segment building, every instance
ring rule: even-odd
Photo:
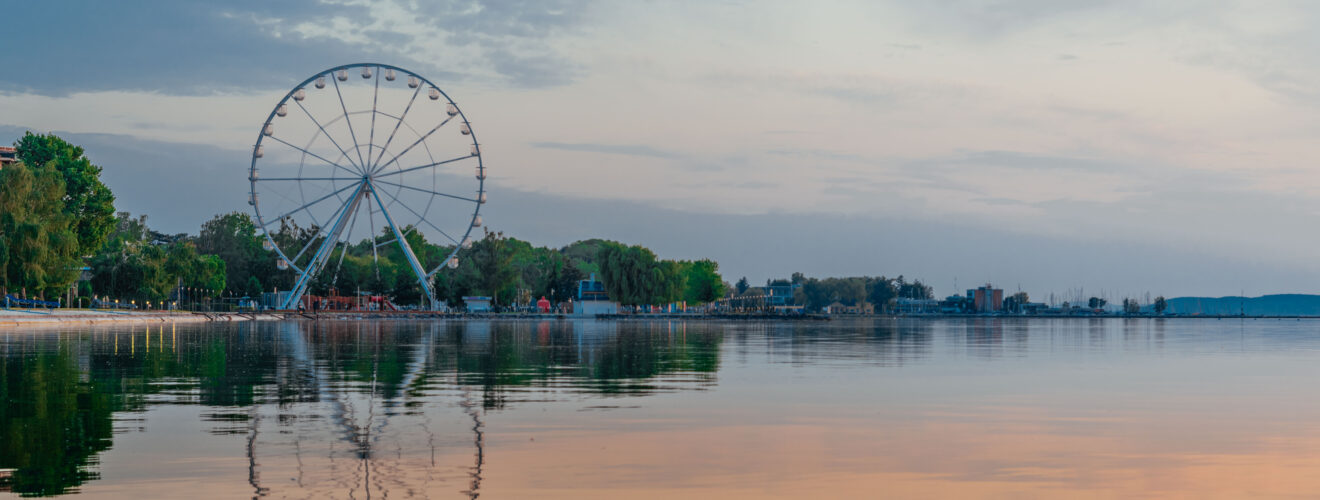
[[[801,284],[780,284],[784,282],[776,282],[778,283],[763,287],[766,305],[775,308],[794,305],[794,292],[801,287]]]
[[[492,297],[486,296],[464,296],[462,299],[466,305],[466,311],[469,313],[488,313],[492,312]]]
[[[603,283],[595,279],[595,275],[593,272],[588,279],[579,281],[577,297],[573,304],[573,314],[577,316],[593,316],[603,314],[618,314],[619,304],[609,300],[608,296],[604,289]]]
[[[1003,307],[1003,289],[994,288],[991,284],[987,283],[985,286],[968,290],[967,295],[972,300],[973,306],[972,312],[979,313],[993,313],[1000,312]]]
[[[939,303],[940,313],[949,314],[964,314],[968,312],[972,309],[973,299],[969,296],[951,295]]]
[[[763,288],[765,306],[774,311],[782,314],[789,313],[794,313],[801,314],[804,310],[804,306],[799,304],[795,304],[794,296],[796,291],[803,286],[800,284],[792,284],[781,280],[774,283]]]
[[[593,272],[588,279],[579,281],[576,301],[597,301],[602,300],[609,301],[608,296],[603,287],[603,283],[595,279],[595,275]]]
[[[17,162],[16,149],[12,147],[0,147],[0,168],[2,168],[6,165]]]

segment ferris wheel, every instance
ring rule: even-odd
[[[277,104],[262,125],[253,149],[249,177],[251,188],[249,201],[265,239],[264,248],[277,254],[277,267],[296,271],[296,283],[279,308],[292,309],[336,254],[335,278],[351,246],[360,252],[366,243],[377,267],[382,250],[396,245],[422,288],[430,309],[437,306],[429,278],[446,266],[456,268],[458,251],[471,245],[472,231],[482,225],[480,209],[486,201],[484,164],[472,125],[454,101],[435,84],[413,72],[386,64],[362,63],[335,67],[315,74],[294,87]],[[444,257],[421,251],[428,262],[419,260],[418,238],[453,247]]]

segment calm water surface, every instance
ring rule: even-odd
[[[1310,496],[1320,489],[1320,321],[1183,319],[919,320],[874,319],[808,323],[530,321],[402,323],[320,322],[178,325],[0,332],[0,496],[359,498],[826,498],[1116,498],[1149,497],[1220,498]]]

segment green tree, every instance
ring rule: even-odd
[[[884,313],[890,311],[894,301],[898,296],[898,289],[894,281],[883,276],[869,280],[866,285],[867,295],[867,299],[873,306],[877,313]]]
[[[0,169],[0,255],[0,290],[11,292],[25,291],[31,296],[60,295],[76,278],[80,266],[78,240],[71,217],[64,210],[64,183],[53,162],[32,166],[19,162]]]
[[[1027,292],[1018,292],[1004,299],[1003,309],[1007,311],[1018,313],[1022,312],[1022,306],[1030,300]]]
[[[610,243],[602,246],[598,258],[601,274],[601,280],[610,298],[624,305],[653,305],[676,301],[681,297],[683,288],[683,278],[679,264],[672,261],[659,261],[651,250],[640,246],[628,246],[616,243]]]
[[[114,197],[110,190],[100,180],[101,167],[95,165],[85,156],[83,148],[73,145],[54,135],[41,135],[28,132],[14,144],[18,160],[30,166],[52,166],[64,180],[63,211],[70,219],[73,231],[77,237],[77,254],[85,256],[99,250],[115,226]]]
[[[1103,309],[1107,304],[1107,300],[1101,298],[1095,297],[1091,297],[1088,301],[1088,307],[1092,309]]]
[[[1138,314],[1140,311],[1140,305],[1138,301],[1134,299],[1125,298],[1122,304],[1122,308],[1125,314],[1133,315],[1134,314]]]
[[[560,253],[570,260],[573,266],[584,274],[588,276],[593,273],[599,273],[600,269],[597,261],[601,248],[607,244],[615,243],[606,240],[596,239],[577,241],[560,249]]]
[[[497,304],[507,304],[512,301],[517,278],[516,269],[512,266],[513,258],[513,251],[507,238],[500,232],[492,232],[486,229],[484,237],[473,242],[471,248],[466,251],[467,259],[460,259],[460,267],[452,275],[453,283],[442,282],[441,286],[451,291],[450,300],[451,304],[457,305],[462,295],[482,294],[491,296]],[[436,274],[449,278],[451,274],[442,272]]]
[[[1154,310],[1157,315],[1162,315],[1168,308],[1168,304],[1166,299],[1162,296],[1158,296],[1154,301]]]
[[[844,278],[831,278],[821,279],[810,278],[802,286],[804,305],[808,310],[820,311],[836,301],[849,306],[857,306],[869,298],[867,283],[867,278],[858,277]]]
[[[684,264],[685,288],[683,296],[684,300],[693,304],[709,303],[723,297],[726,291],[722,277],[718,272],[718,263],[705,259]]]
[[[293,270],[281,271],[276,267],[277,255],[263,249],[262,239],[251,217],[243,213],[234,212],[217,216],[203,224],[195,242],[198,253],[215,255],[225,262],[225,267],[227,290],[236,294],[244,295],[251,291],[248,285],[252,278],[257,278],[258,285],[255,290],[265,291],[276,287],[287,290],[293,286]],[[310,239],[309,234],[314,234],[315,229],[304,230],[300,228],[284,226],[278,234],[290,240],[280,243],[282,249],[294,248],[293,243],[304,242]],[[305,238],[299,242],[298,237]]]
[[[750,285],[746,277],[744,276],[738,280],[735,286],[735,289],[738,295],[741,295],[747,291]]]
[[[225,262],[216,256],[199,254],[193,242],[186,239],[178,239],[171,243],[158,244],[157,233],[147,228],[145,216],[133,217],[126,212],[118,214],[116,228],[102,249],[91,260],[91,285],[95,294],[127,301],[132,300],[157,303],[178,298],[176,291],[181,287],[217,290],[225,288]]]

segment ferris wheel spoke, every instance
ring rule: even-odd
[[[295,102],[320,130],[323,135],[336,147],[347,160],[361,171],[365,171],[365,169],[360,165],[352,161],[352,159],[344,149],[334,138],[310,112],[300,101],[295,100]]]
[[[404,239],[403,235],[391,216],[376,189],[372,186],[368,185],[369,192],[375,199],[387,223],[398,241],[403,254],[418,280],[418,283],[422,288],[428,299],[434,300],[434,295],[428,280],[429,275],[421,265],[411,248]],[[407,205],[400,204],[407,208]]]
[[[296,263],[301,257],[316,241],[318,236],[320,236],[326,229],[318,223],[317,230],[311,237],[306,245],[291,259],[292,263]],[[353,203],[346,203],[334,212],[327,220],[331,221],[339,219],[344,212]],[[352,225],[350,221],[350,226]]]
[[[270,225],[272,223],[283,219],[298,212],[306,209],[329,198],[337,195],[351,188],[357,187],[362,185],[364,181],[359,181],[355,183],[328,194],[288,212],[262,224],[263,229]]]
[[[377,245],[375,245],[376,239],[376,234],[374,222],[374,213],[375,209],[369,201],[368,204],[368,215],[371,233],[370,238],[373,244],[372,246],[373,262],[378,263],[378,258]]]
[[[409,102],[406,106],[403,112],[397,119],[396,124],[383,147],[373,163],[371,169],[375,171],[375,165],[379,163],[388,149],[400,126],[404,123],[404,119],[407,115],[414,103],[421,90],[421,84],[415,90]]]
[[[370,160],[372,156],[374,145],[374,137],[379,91],[380,77],[381,69],[377,66],[375,73],[375,81],[372,105],[371,122],[368,145],[368,151],[366,156],[366,160]]]
[[[351,217],[348,229],[343,238],[343,245],[340,251],[341,255],[339,257],[338,261],[332,280],[331,287],[333,288],[337,283],[337,279],[342,266],[343,261],[348,249],[350,239],[354,229],[357,217]]]
[[[352,178],[340,177],[297,177],[275,178],[257,178],[256,182],[269,181],[332,181],[336,180],[345,181],[356,180],[360,181],[360,176]]]
[[[342,169],[356,177],[360,177],[362,172],[356,172],[337,163],[324,158],[301,147],[294,145],[275,136],[268,136],[269,138],[289,147],[295,149],[335,167]],[[345,158],[348,158],[351,163],[351,159],[346,154]]]
[[[389,162],[373,168],[372,173],[378,172],[383,169],[396,162],[401,157],[415,147],[423,142],[446,124],[451,121],[453,117],[448,117],[435,127],[422,136],[415,142],[393,157]]]
[[[446,232],[436,226],[419,213],[418,213],[406,204],[401,202],[397,197],[387,191],[383,193],[392,198],[394,202],[401,206],[418,217],[420,221],[426,224],[454,243],[458,244],[460,242],[455,239]],[[376,193],[377,201],[380,202],[379,193],[381,192],[373,188],[372,193]],[[384,210],[383,203],[382,205],[382,211]]]
[[[373,182],[381,184],[385,184],[411,190],[459,200],[476,203],[478,200],[473,198],[469,198],[435,191],[428,190],[391,182],[380,180],[374,180]]]
[[[373,178],[396,175],[418,170],[447,164],[467,159],[475,158],[477,156],[467,155],[419,166],[407,168],[401,170],[373,175]]]
[[[338,78],[332,78],[331,80],[334,85],[337,95],[341,104],[341,109],[343,110],[345,122],[350,132],[354,144],[354,148],[359,160],[359,165],[363,165],[366,163],[363,160],[356,136],[341,92],[338,83]]]

